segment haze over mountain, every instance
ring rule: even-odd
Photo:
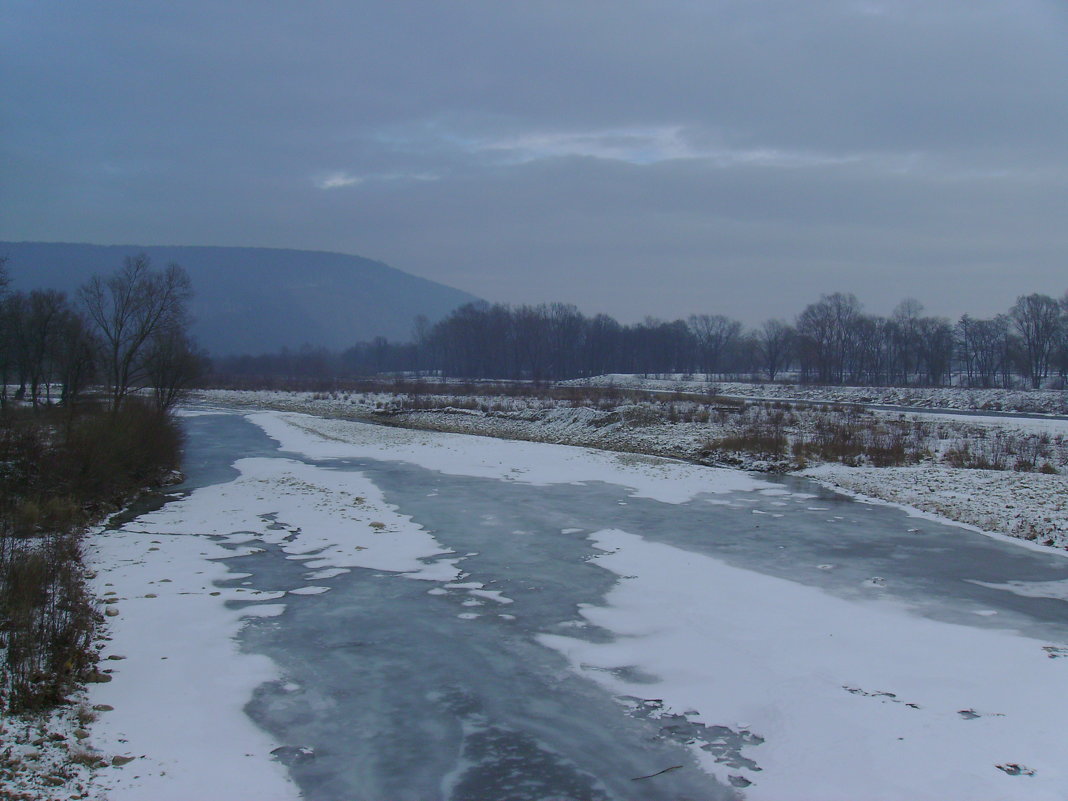
[[[126,257],[146,253],[157,268],[176,262],[188,271],[196,293],[190,308],[195,318],[193,332],[200,343],[215,355],[267,352],[286,347],[293,349],[305,343],[339,349],[381,335],[393,341],[410,339],[416,315],[424,315],[433,322],[476,297],[465,292],[403,272],[378,261],[352,255],[318,251],[241,247],[151,246],[24,242],[0,242],[0,256],[9,256],[8,267],[16,289],[55,288],[72,294],[93,274],[114,272]]]

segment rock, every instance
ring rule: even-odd
[[[157,594],[153,593],[148,593],[143,597],[148,598],[154,598],[158,597]]]
[[[47,775],[42,778],[43,783],[49,786],[57,787],[66,783],[66,779],[62,777],[54,775]]]
[[[103,712],[108,711],[113,711],[114,707],[108,704],[96,704],[91,708],[95,711]]]
[[[78,740],[83,740],[89,737],[89,733],[84,729],[79,728],[79,729],[74,730],[73,734]]]
[[[1011,776],[1035,776],[1035,771],[1034,770],[1016,763],[997,764],[996,767],[1000,770]]]
[[[133,757],[121,756],[117,755],[111,758],[111,762],[112,766],[119,767],[123,766],[133,761],[137,757]]]
[[[272,750],[271,753],[277,760],[288,767],[297,764],[309,761],[315,758],[314,750],[305,746],[281,746]]]
[[[112,617],[118,616],[119,612],[116,608],[112,607],[108,607],[105,612],[105,616]]]
[[[87,676],[85,680],[88,683],[107,683],[112,681],[112,675],[98,671],[94,671]]]

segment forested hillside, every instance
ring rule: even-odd
[[[8,256],[7,266],[16,289],[53,288],[71,293],[93,274],[109,270],[129,257],[145,254],[155,265],[182,264],[198,291],[190,303],[193,337],[214,355],[298,348],[305,343],[335,349],[380,336],[396,341],[411,338],[413,319],[422,316],[433,322],[476,297],[465,292],[402,272],[378,261],[339,253],[282,249],[227,247],[102,246],[82,244],[26,242],[0,242],[0,258]]]

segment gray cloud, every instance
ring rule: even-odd
[[[715,310],[750,320],[791,313],[823,291],[852,290],[878,312],[913,294],[938,313],[993,313],[1024,291],[1064,292],[1067,259],[1068,69],[1062,56],[1068,20],[1062,5],[1037,0],[922,2],[669,1],[499,2],[191,2],[183,4],[11,2],[0,41],[0,90],[8,100],[0,118],[1,238],[180,244],[245,244],[333,249],[368,255],[495,300],[518,302],[564,299],[628,319]]]

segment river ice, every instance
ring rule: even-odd
[[[95,745],[144,757],[115,772],[113,798],[442,799],[759,799],[1062,799],[1068,792],[1068,749],[1061,735],[1068,675],[1063,598],[1018,589],[1068,579],[1068,560],[842,498],[800,481],[771,482],[735,472],[575,448],[402,430],[278,413],[204,415],[188,418],[190,484],[171,501],[95,538],[91,551],[101,589],[119,593],[110,646],[126,656],[92,699],[116,707],[97,724]]]

